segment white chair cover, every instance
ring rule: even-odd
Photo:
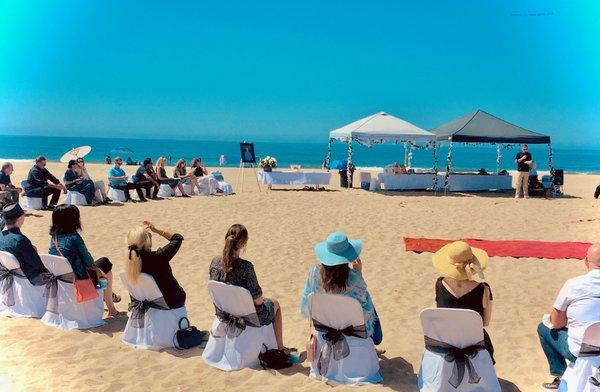
[[[207,175],[196,178],[200,189],[199,194],[205,196],[214,195],[217,191],[218,183],[216,179],[211,175]]]
[[[370,337],[364,338],[352,336],[345,336],[350,352],[347,357],[337,360],[331,354],[326,374],[320,375],[318,369],[318,361],[321,351],[325,344],[322,332],[316,332],[317,346],[315,359],[310,365],[310,376],[322,380],[345,384],[360,384],[381,382],[382,378],[379,372],[379,363],[374,344]],[[331,328],[341,330],[351,326],[357,327],[365,324],[364,314],[359,303],[352,298],[343,295],[321,294],[310,294],[308,301],[312,319]]]
[[[221,190],[223,191],[223,195],[229,195],[233,194],[233,190],[232,185],[227,182],[223,181],[218,181],[218,185]]]
[[[202,356],[206,363],[221,370],[230,371],[237,370],[248,367],[255,367],[259,366],[258,355],[263,349],[263,343],[270,349],[278,348],[272,324],[267,326],[255,327],[247,326],[240,335],[234,338],[230,338],[225,335],[221,337],[215,337],[213,333],[220,323],[219,319],[215,317],[208,342]],[[210,295],[215,306],[228,313],[235,316],[244,316],[256,312],[252,297],[247,289],[215,281],[209,281],[207,285]]]
[[[167,309],[167,310],[151,308],[146,311],[144,318],[143,327],[137,328],[133,326],[131,314],[124,331],[122,341],[126,344],[137,348],[153,350],[157,350],[174,347],[174,337],[179,327],[179,322],[182,317],[187,317],[187,312],[185,307],[181,307],[176,309]],[[139,301],[147,300],[152,301],[163,297],[153,277],[145,273],[141,273],[138,281],[134,284],[128,282],[124,271],[121,271],[120,277],[130,296]],[[187,326],[184,321],[183,326]]]
[[[449,383],[455,363],[446,361],[443,354],[433,352],[425,349],[423,355],[417,382],[419,390],[429,392],[448,391],[455,392],[484,391],[488,392],[501,390],[489,352],[485,350],[481,350],[470,360],[480,379],[478,383],[470,384],[468,368],[465,373],[461,383],[455,388]],[[421,322],[424,335],[431,338],[458,348],[465,348],[483,341],[483,323],[479,314],[471,310],[442,308],[428,308],[421,311]]]
[[[41,210],[43,206],[42,205],[42,201],[41,197],[39,198],[32,198],[25,196],[24,196],[21,203],[21,207],[25,210]],[[22,180],[20,184],[22,189],[26,189],[29,185],[28,181],[26,180]]]
[[[171,187],[167,184],[161,184],[159,188],[158,196],[160,197],[167,198],[173,197],[175,195]]]
[[[122,190],[109,187],[109,189],[107,193],[107,197],[114,201],[121,202],[123,203],[127,201],[125,194],[126,193]]]
[[[44,315],[46,306],[46,300],[44,293],[45,286],[35,286],[31,284],[27,278],[13,275],[13,284],[12,286],[14,303],[11,307],[3,305],[5,298],[0,291],[0,315],[8,317],[33,317],[40,318]],[[21,268],[18,260],[10,253],[0,251],[0,264],[10,270]]]
[[[104,310],[103,301],[104,289],[97,289],[99,296],[94,300],[81,303],[76,302],[74,288],[72,283],[63,282],[59,280],[58,283],[57,301],[58,303],[57,314],[47,310],[42,318],[42,322],[47,325],[63,330],[76,329],[88,329],[104,325],[103,314]],[[64,257],[44,254],[40,255],[42,261],[45,266],[53,275],[58,276],[73,272],[69,263]]]
[[[186,193],[187,194],[191,196],[196,195],[198,194],[192,190],[192,188],[191,184],[187,183],[183,183],[183,188]],[[177,196],[181,196],[181,193],[177,187],[175,191]]]
[[[580,355],[574,363],[570,363],[561,380],[559,391],[564,392],[600,392],[600,387],[593,385],[590,381],[590,377],[595,377],[596,381],[600,381],[600,321],[587,326],[582,341],[582,351],[585,351],[583,344],[590,346],[599,353],[591,356],[584,356]]]
[[[21,205],[24,210],[42,210],[43,207],[42,202],[42,198],[33,198],[25,196],[24,195]]]
[[[86,200],[84,195],[79,192],[75,191],[72,191],[68,190],[64,200],[63,203],[66,204],[74,205],[79,206],[87,206],[88,204]]]

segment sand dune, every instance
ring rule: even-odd
[[[214,313],[205,285],[211,258],[220,252],[225,231],[233,223],[244,223],[251,234],[245,257],[253,261],[265,295],[279,299],[283,310],[285,343],[303,349],[307,338],[308,322],[299,316],[298,304],[306,272],[314,262],[313,245],[334,230],[340,229],[364,241],[364,274],[383,324],[385,355],[381,362],[384,383],[360,389],[413,391],[423,346],[423,339],[418,317],[420,310],[434,304],[433,286],[437,275],[431,264],[431,254],[406,253],[403,248],[402,236],[453,238],[598,241],[600,229],[600,202],[591,197],[600,176],[567,175],[565,189],[570,198],[515,200],[509,195],[477,194],[436,197],[426,193],[374,193],[357,190],[339,190],[337,176],[333,176],[330,191],[318,192],[272,190],[259,193],[253,177],[248,175],[243,193],[228,197],[200,197],[133,204],[82,208],[84,230],[82,234],[93,256],[108,256],[120,272],[126,254],[125,233],[144,219],[152,220],[158,227],[180,232],[185,238],[184,245],[172,264],[176,276],[188,294],[187,307],[192,324],[207,330]],[[126,318],[111,319],[105,327],[89,331],[61,332],[45,326],[38,320],[1,318],[0,323],[0,390],[56,390],[131,391],[162,390],[177,391],[227,389],[239,390],[302,391],[330,390],[328,386],[309,378],[306,363],[281,372],[247,370],[231,373],[220,372],[205,365],[200,357],[201,350],[150,352],[127,347],[120,341]],[[494,312],[489,332],[496,348],[497,371],[505,390],[538,390],[540,383],[548,379],[548,369],[536,336],[536,327],[542,314],[548,312],[563,281],[585,271],[581,261],[493,258],[485,274],[494,294]],[[49,212],[39,212],[28,218],[24,230],[42,253],[48,249]],[[107,165],[90,165],[90,173],[97,179],[106,178]],[[25,178],[29,165],[19,162],[12,180]],[[49,169],[62,178],[63,165],[52,163]],[[224,169],[225,177],[235,184],[235,169]],[[116,280],[115,290],[126,298],[122,284]],[[116,306],[124,311],[128,305],[126,299]]]

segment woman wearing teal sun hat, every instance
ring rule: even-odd
[[[326,241],[316,244],[315,251],[319,264],[312,266],[309,270],[301,299],[300,310],[305,317],[310,318],[310,313],[308,305],[308,296],[313,293],[325,293],[346,295],[357,300],[363,309],[367,333],[372,338],[375,345],[381,344],[383,336],[381,325],[365,282],[362,275],[362,262],[359,256],[362,250],[362,244],[361,240],[349,239],[344,232],[334,232],[327,237]],[[384,350],[377,350],[381,354]]]

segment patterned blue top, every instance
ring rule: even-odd
[[[88,250],[81,236],[77,233],[69,233],[67,234],[61,234],[57,236],[58,245],[60,249],[60,253],[58,252],[52,239],[50,241],[49,254],[60,256],[62,254],[69,262],[76,276],[80,279],[85,279],[89,277],[85,267],[94,267],[94,260]]]
[[[369,336],[373,334],[373,327],[376,317],[371,297],[367,290],[367,286],[361,274],[354,269],[350,269],[348,277],[347,288],[345,292],[334,293],[341,294],[356,299],[360,304],[363,310],[366,329]],[[317,265],[313,265],[309,270],[300,302],[300,311],[303,316],[310,318],[310,314],[308,300],[308,296],[313,293],[325,293],[322,284],[319,269]]]

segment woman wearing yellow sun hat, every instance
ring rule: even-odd
[[[457,241],[446,245],[433,255],[433,264],[437,271],[441,273],[442,277],[438,278],[435,287],[437,308],[456,308],[473,310],[481,315],[484,326],[488,326],[491,318],[492,304],[493,297],[488,283],[475,281],[474,278],[484,279],[483,271],[487,266],[489,258],[484,250],[470,247],[466,242]],[[488,333],[484,330],[484,343],[494,362],[493,354],[494,350]]]

